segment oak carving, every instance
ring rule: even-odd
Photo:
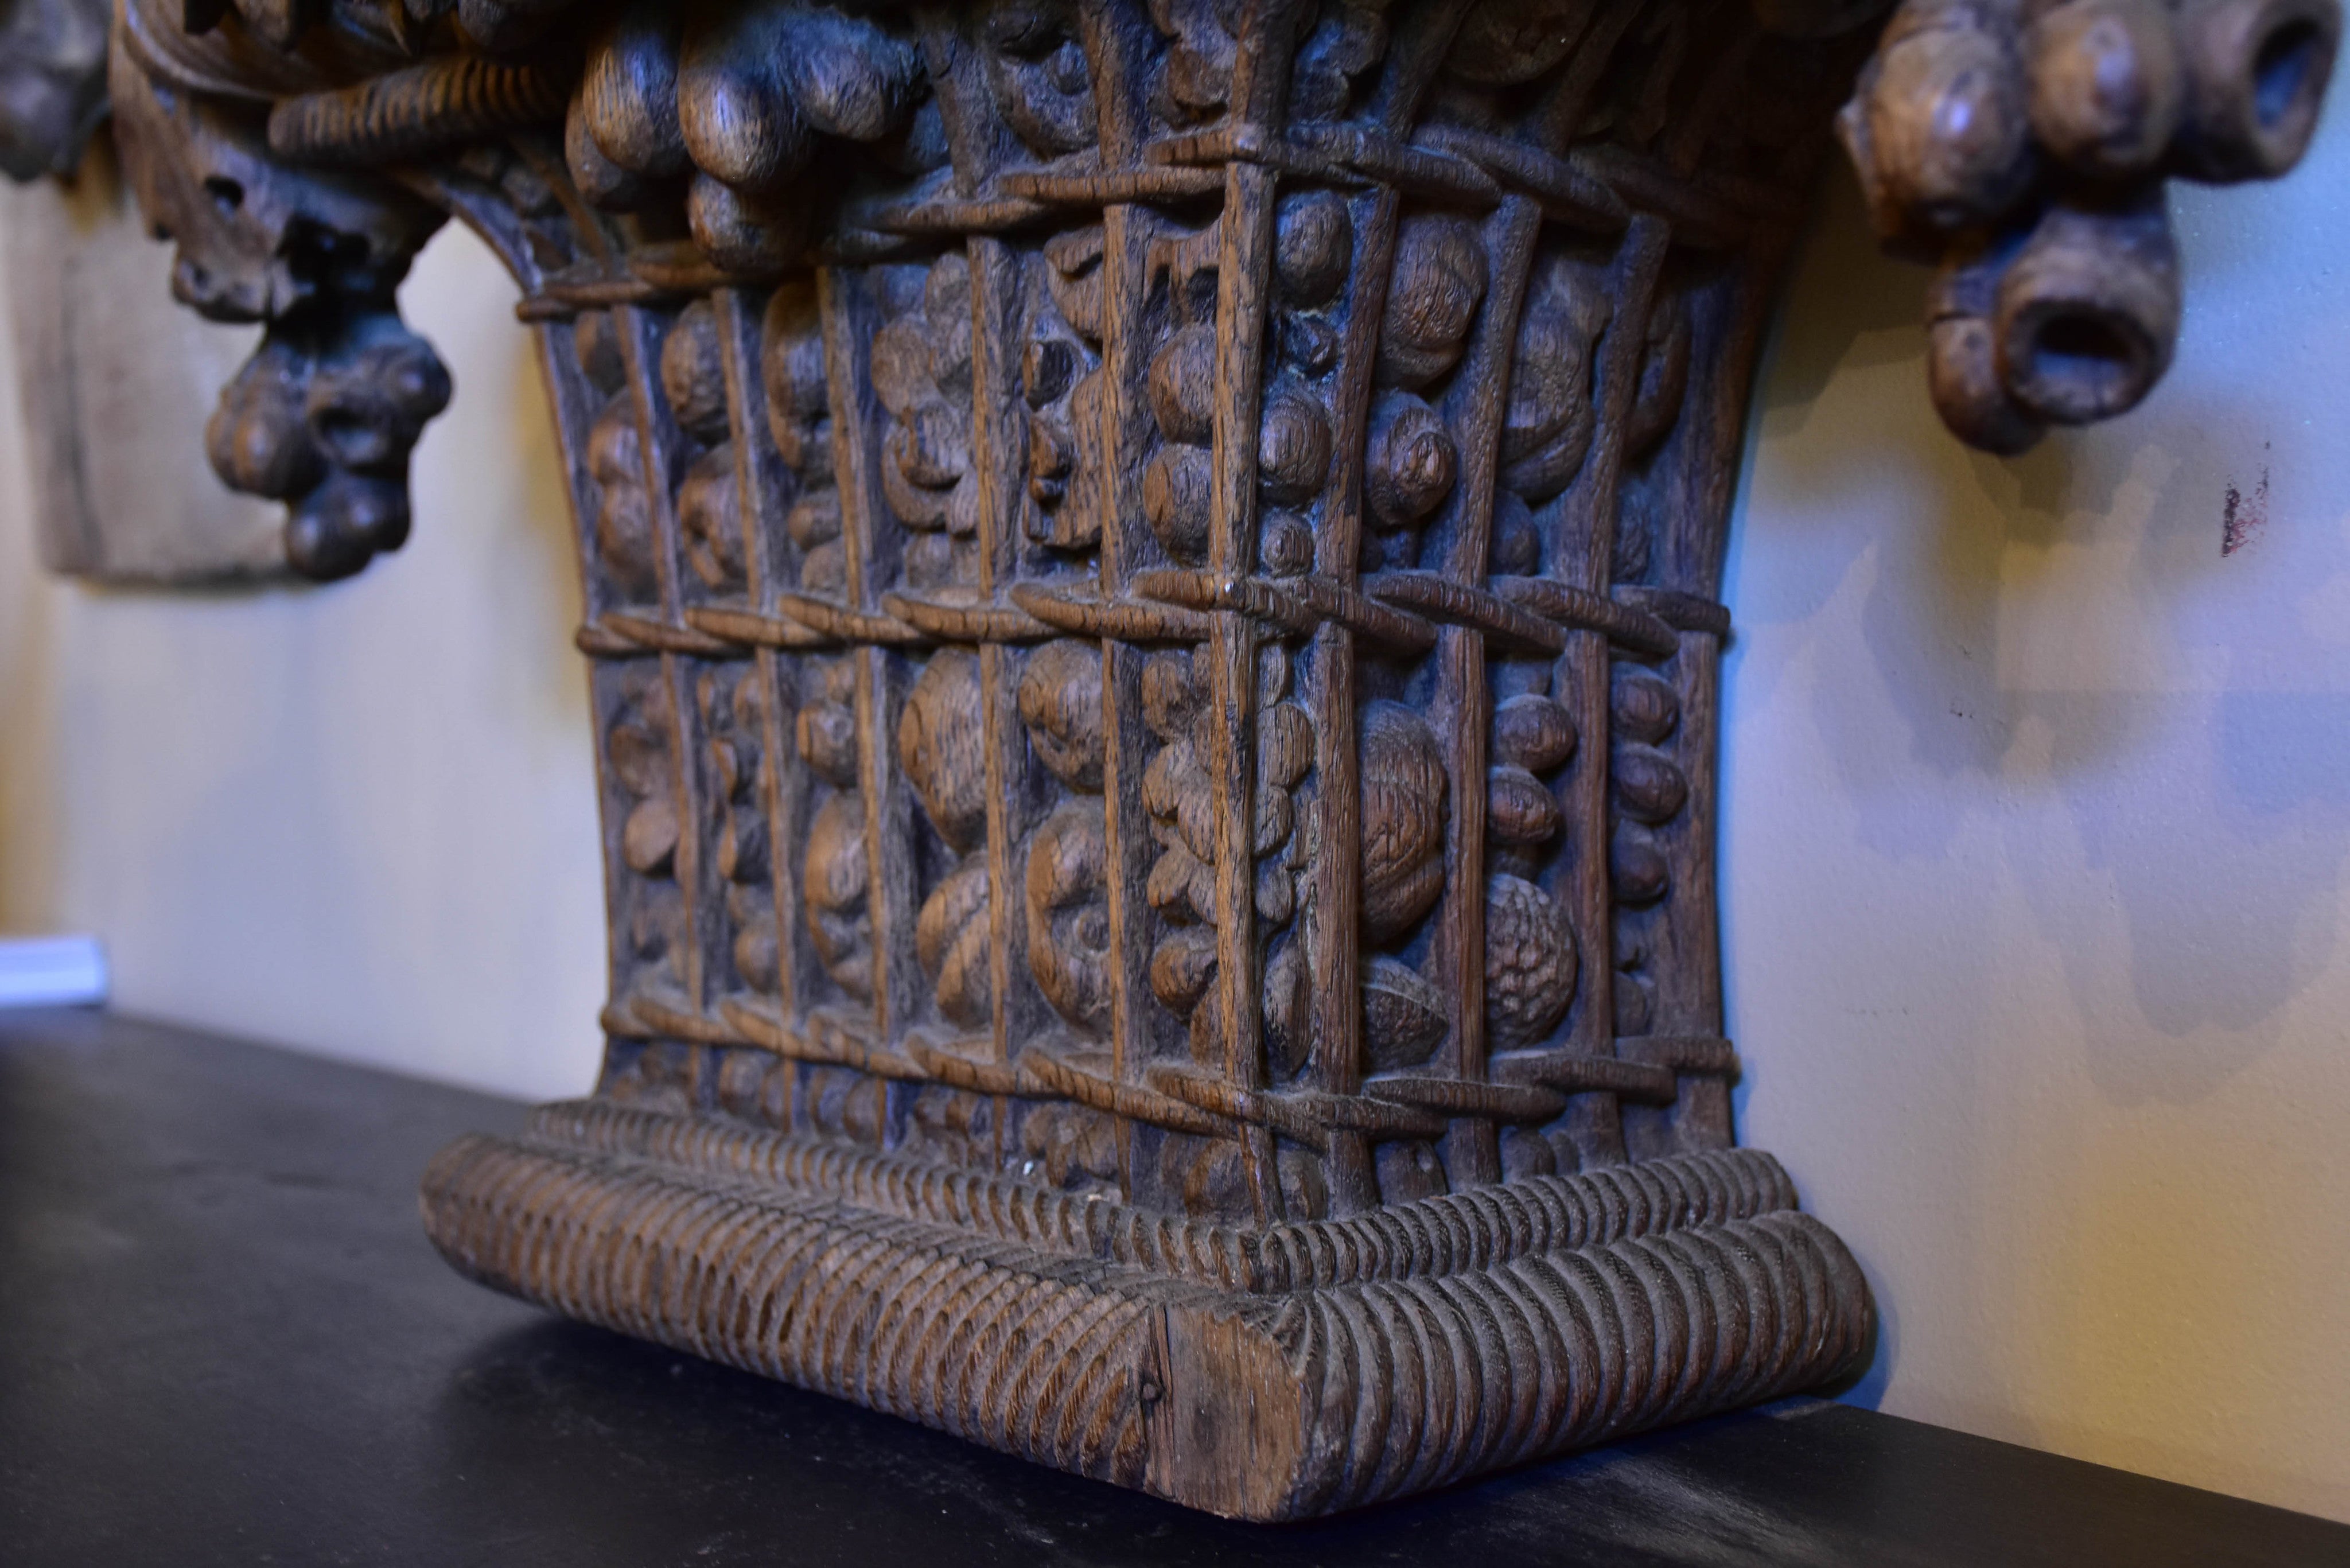
[[[269,327],[214,421],[214,463],[234,485],[286,499],[296,565],[332,576],[404,536],[406,455],[450,387],[391,298],[409,259],[445,213],[483,232],[520,280],[572,472],[605,811],[612,983],[602,1081],[515,1139],[466,1139],[427,1175],[427,1226],[457,1267],[529,1299],[1194,1505],[1264,1520],[1343,1509],[1829,1379],[1864,1353],[1873,1316],[1858,1271],[1766,1156],[1733,1148],[1712,880],[1723,539],[1759,336],[1821,154],[1842,134],[1887,243],[1934,260],[1931,392],[1961,437],[1999,451],[2134,404],[2169,360],[2182,296],[2161,182],[2274,175],[2305,146],[2339,28],[2333,0],[1908,0],[1887,22],[1870,0],[994,0],[958,7],[509,0],[120,0],[115,66],[132,169],[192,305]]]

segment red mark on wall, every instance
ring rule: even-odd
[[[2226,487],[2223,499],[2221,556],[2230,556],[2251,543],[2256,534],[2267,523],[2270,480],[2268,467],[2264,464],[2251,496],[2245,497],[2232,483]]]

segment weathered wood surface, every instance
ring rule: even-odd
[[[798,4],[203,6],[123,0],[115,75],[143,196],[180,244],[179,292],[271,329],[222,413],[215,457],[235,483],[290,500],[289,544],[306,571],[348,572],[405,534],[405,453],[448,389],[391,305],[405,262],[443,213],[482,230],[515,271],[541,334],[580,520],[612,935],[607,1065],[592,1100],[547,1109],[526,1137],[456,1145],[427,1178],[427,1226],[460,1268],[558,1309],[898,1411],[1028,1457],[1251,1519],[1326,1512],[1833,1377],[1866,1345],[1872,1313],[1856,1268],[1765,1156],[1734,1150],[1712,884],[1722,543],[1760,328],[1839,102],[1887,237],[1944,255],[1935,382],[1962,434],[1993,446],[2128,406],[2168,360],[2178,296],[2158,181],[2271,172],[2299,151],[2337,27],[2322,0],[2209,0],[2176,12],[1909,4],[1871,57],[1876,6],[1733,0],[1033,0],[842,12]],[[2159,125],[2081,99],[2186,36],[2208,43]]]

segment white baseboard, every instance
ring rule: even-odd
[[[0,1008],[87,1005],[104,1002],[108,994],[109,977],[103,947],[97,938],[87,936],[0,939]]]

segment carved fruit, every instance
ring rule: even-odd
[[[712,589],[743,580],[744,567],[741,511],[731,448],[722,444],[694,460],[678,493],[677,511],[687,559],[698,577]]]
[[[950,647],[934,653],[908,696],[898,731],[899,754],[909,779],[941,836],[958,849],[969,849],[984,835],[986,819],[985,756],[978,658],[968,649]]]
[[[1157,999],[1179,1017],[1188,1019],[1211,982],[1216,969],[1216,943],[1213,930],[1196,926],[1177,929],[1157,944],[1152,952],[1149,981]]]
[[[1079,800],[1065,805],[1045,821],[1030,840],[1025,875],[1026,915],[1030,965],[1042,992],[1055,1009],[1072,1023],[1097,1026],[1107,1020],[1109,996],[1107,905],[1105,882],[1107,865],[1103,808],[1099,801]]]
[[[1283,789],[1292,789],[1303,779],[1313,763],[1315,742],[1311,722],[1302,706],[1285,701],[1270,706],[1258,716],[1257,772],[1260,782]]]
[[[1546,842],[1559,831],[1562,819],[1560,809],[1552,791],[1523,768],[1502,764],[1490,770],[1488,780],[1488,836],[1503,846],[1528,846]]]
[[[1532,693],[1522,693],[1502,701],[1496,711],[1492,744],[1495,760],[1538,774],[1549,773],[1565,763],[1575,753],[1578,736],[1572,716],[1564,706],[1549,697]]]
[[[629,814],[622,829],[622,858],[631,870],[647,877],[666,877],[671,874],[674,853],[680,837],[680,823],[674,804],[663,794],[639,802]]]
[[[1362,982],[1365,1054],[1370,1072],[1393,1072],[1423,1064],[1449,1031],[1442,997],[1415,971],[1393,958],[1376,956],[1369,961]]]
[[[1637,907],[1651,904],[1663,898],[1669,886],[1669,865],[1649,833],[1635,824],[1619,824],[1610,843],[1609,860],[1610,884],[1618,903]]]
[[[1467,81],[1497,86],[1527,82],[1544,74],[1563,60],[1581,37],[1597,6],[1598,0],[1473,0],[1459,26],[1447,63],[1448,70]]]
[[[723,441],[728,430],[726,398],[718,326],[714,310],[707,300],[698,300],[681,311],[662,344],[660,361],[661,386],[680,425],[702,442]]]
[[[1378,527],[1394,528],[1415,525],[1433,513],[1451,492],[1458,475],[1458,449],[1441,417],[1420,398],[1409,392],[1391,390],[1382,393],[1372,411],[1365,476],[1367,502]]]
[[[1209,537],[1213,476],[1210,453],[1200,448],[1171,443],[1160,449],[1146,468],[1142,483],[1142,503],[1147,521],[1170,557],[1184,565],[1196,565],[1205,560]]]
[[[939,1009],[945,1017],[967,1027],[981,1027],[989,1020],[991,998],[988,906],[990,889],[984,857],[974,855],[940,883],[921,907],[916,925],[916,956],[935,986]]]
[[[1457,362],[1489,283],[1487,256],[1476,230],[1463,219],[1423,213],[1405,222],[1398,237],[1394,278],[1382,327],[1378,359],[1378,379],[1417,390],[1448,373]]]
[[[1669,682],[1638,669],[1618,667],[1611,689],[1611,717],[1617,732],[1633,740],[1655,745],[1669,737],[1678,723],[1680,704],[1677,691]]]
[[[1146,389],[1155,419],[1167,440],[1205,447],[1211,440],[1216,347],[1213,327],[1203,323],[1188,326],[1171,336],[1152,358]]]
[[[1291,196],[1283,201],[1278,213],[1274,260],[1274,275],[1284,297],[1295,306],[1312,307],[1328,301],[1345,280],[1352,256],[1352,228],[1344,200],[1330,191],[1313,191]]]
[[[1564,909],[1544,890],[1521,878],[1500,874],[1488,878],[1486,899],[1486,1016],[1492,1047],[1503,1051],[1536,1044],[1547,1037],[1565,1014],[1575,993],[1579,960],[1575,939]]]
[[[1294,940],[1284,944],[1267,963],[1263,973],[1263,1042],[1268,1063],[1280,1077],[1293,1076],[1305,1067],[1310,1049],[1309,972],[1302,942]]]
[[[1090,793],[1102,789],[1105,760],[1101,656],[1097,643],[1067,638],[1045,644],[1029,656],[1017,691],[1018,711],[1040,761],[1066,784]]]
[[[1150,655],[1142,670],[1141,691],[1145,721],[1161,740],[1171,741],[1188,733],[1204,697],[1195,676],[1190,653],[1180,650],[1168,650]]]
[[[863,801],[857,793],[845,791],[830,796],[817,811],[810,826],[804,877],[810,936],[821,962],[837,983],[856,997],[869,998],[873,988],[869,919],[867,912],[868,867]]]
[[[1281,505],[1301,505],[1321,492],[1329,468],[1332,440],[1327,415],[1316,399],[1302,387],[1292,384],[1276,386],[1266,397],[1260,427],[1259,483],[1265,499]]]
[[[638,0],[620,13],[589,47],[581,87],[581,113],[596,148],[616,166],[635,174],[664,179],[686,174],[690,162],[677,111],[680,13],[656,0]]]
[[[1426,722],[1418,713],[1395,702],[1379,701],[1364,705],[1359,722],[1363,817],[1361,875],[1363,919],[1371,940],[1381,944],[1402,933],[1426,914],[1442,889],[1444,826],[1448,809],[1448,783],[1440,745]]]
[[[1618,805],[1630,817],[1651,824],[1665,822],[1677,815],[1687,800],[1688,782],[1679,767],[1662,755],[1643,746],[1627,745],[1617,747],[1610,762],[1610,786]]]

